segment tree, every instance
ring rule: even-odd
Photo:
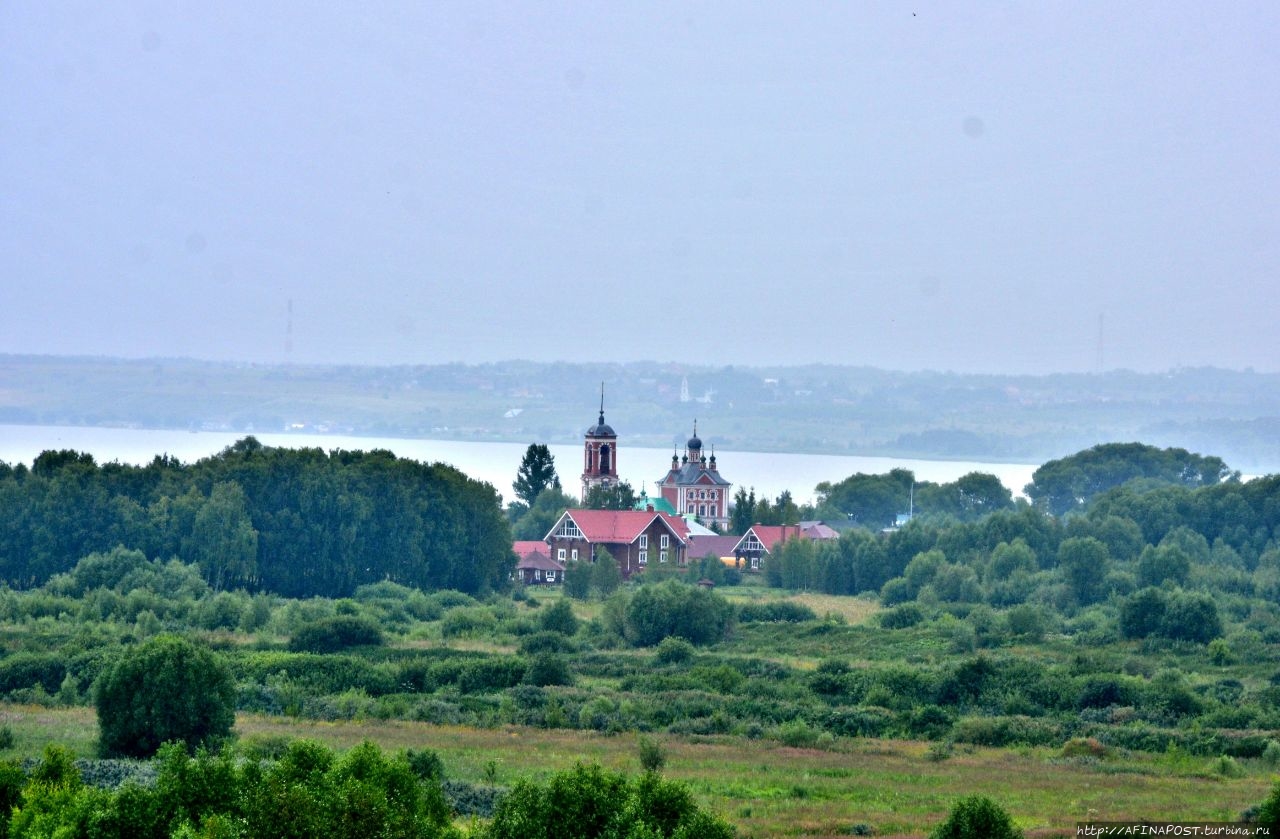
[[[736,535],[745,535],[746,531],[755,523],[755,509],[756,501],[754,487],[749,494],[745,487],[740,487],[735,494],[730,517],[730,530]]]
[[[996,476],[988,473],[971,472],[951,483],[938,485],[927,483],[919,484],[916,489],[916,506],[919,512],[949,514],[962,521],[972,521],[997,510],[1010,509],[1014,506],[1011,493]]]
[[[588,491],[583,503],[583,508],[598,510],[632,510],[635,506],[637,496],[628,481],[622,481],[616,484],[607,486],[602,484],[593,485]]]
[[[1179,585],[1185,584],[1190,573],[1192,559],[1176,544],[1167,544],[1162,542],[1158,547],[1146,546],[1140,554],[1137,566],[1138,584],[1144,586],[1159,586],[1167,580]]]
[[[1058,560],[1064,578],[1079,604],[1086,605],[1097,601],[1102,596],[1102,583],[1110,564],[1110,558],[1105,544],[1092,537],[1076,537],[1063,540],[1058,551]]]
[[[1068,457],[1047,462],[1034,472],[1032,482],[1024,490],[1037,506],[1059,516],[1082,507],[1097,495],[1135,479],[1146,479],[1162,484],[1172,484],[1192,488],[1238,479],[1239,473],[1230,471],[1221,458],[1194,454],[1180,448],[1163,449],[1138,443],[1111,443],[1096,446]]]
[[[216,484],[194,518],[191,540],[193,547],[192,559],[199,565],[207,581],[216,589],[222,589],[234,584],[249,582],[256,573],[259,534],[251,524],[243,488],[236,482],[221,482]]]
[[[1269,795],[1259,807],[1256,819],[1256,825],[1269,831],[1268,835],[1280,835],[1280,783],[1276,783],[1273,787]]]
[[[568,600],[560,599],[541,614],[540,621],[540,628],[546,631],[555,632],[568,636],[573,636],[578,630],[578,621]]]
[[[563,578],[563,589],[566,596],[579,600],[586,600],[590,595],[593,567],[590,563],[583,561],[571,561],[567,563]]]
[[[534,502],[514,523],[512,528],[514,538],[518,540],[540,540],[546,535],[565,511],[575,505],[575,499],[562,492],[558,487],[548,487],[539,494]]]
[[[622,581],[621,572],[617,562],[608,550],[601,547],[596,549],[594,563],[591,567],[591,588],[601,599],[606,598],[620,587]]]
[[[909,470],[898,468],[884,474],[857,473],[835,484],[824,482],[817,485],[818,506],[828,505],[839,510],[849,519],[863,526],[876,529],[892,524],[898,514],[908,512],[913,485],[918,492],[924,485],[916,484],[914,473]]]
[[[547,488],[561,489],[561,484],[554,465],[554,459],[547,444],[530,444],[525,453],[519,467],[513,489],[517,497],[528,507],[532,507],[540,494]]]
[[[930,834],[930,839],[1022,839],[1023,833],[1014,824],[1007,812],[995,802],[984,796],[974,795],[960,800],[952,809],[946,820]]]
[[[733,613],[732,606],[719,594],[675,580],[668,580],[661,583],[642,586],[626,605],[624,631],[628,640],[636,646],[653,646],[670,636],[680,637],[696,645],[713,644],[723,639],[731,624]]]
[[[234,723],[235,687],[229,671],[210,649],[177,636],[163,635],[152,639],[136,649],[128,650],[106,669],[93,690],[99,723],[101,748],[107,756],[149,757],[166,741],[181,741],[190,749],[206,744],[216,744],[228,736]]]

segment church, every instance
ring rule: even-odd
[[[732,484],[719,474],[714,449],[709,458],[702,453],[702,442],[697,433],[697,426],[695,420],[693,434],[687,442],[683,457],[678,459],[673,451],[670,469],[664,477],[657,482],[662,496],[679,514],[696,516],[705,525],[716,524],[726,529],[729,524],[729,505]]]
[[[669,471],[657,483],[660,498],[678,515],[697,519],[707,526],[714,524],[726,529],[730,523],[729,510],[732,484],[719,474],[714,450],[709,457],[703,454],[703,444],[697,433],[697,425],[695,420],[693,434],[688,440],[682,458],[673,452]],[[583,501],[593,486],[615,486],[619,482],[617,470],[617,434],[604,420],[603,394],[597,423],[586,430],[584,438],[584,467],[581,492]]]

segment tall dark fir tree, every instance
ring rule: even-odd
[[[555,469],[554,460],[547,444],[531,444],[527,449],[519,467],[513,489],[517,497],[528,507],[532,507],[539,494],[546,488],[561,489],[561,484]]]

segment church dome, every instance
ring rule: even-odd
[[[596,437],[616,437],[616,434],[612,427],[605,423],[603,412],[601,412],[599,416],[597,424],[589,428],[586,432],[587,436]]]

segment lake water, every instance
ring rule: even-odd
[[[950,482],[971,471],[994,473],[1015,495],[1019,495],[1038,465],[739,451],[718,450],[717,460],[722,476],[737,486],[754,487],[758,496],[773,498],[788,489],[798,503],[812,501],[816,484],[825,481],[836,482],[856,473],[884,473],[894,468],[911,469],[921,481]],[[30,464],[39,453],[52,449],[69,449],[92,454],[97,462],[144,464],[163,453],[187,463],[216,454],[246,435],[237,433],[78,427],[0,425],[0,462]],[[528,444],[518,443],[475,442],[294,433],[254,433],[265,446],[354,450],[384,449],[412,460],[449,463],[473,478],[491,483],[506,499],[512,496],[511,485]],[[665,475],[670,463],[671,449],[629,447],[622,438],[618,450],[619,475],[636,489],[656,493],[654,483]],[[570,445],[550,445],[565,491],[577,495],[582,464],[582,448]]]

